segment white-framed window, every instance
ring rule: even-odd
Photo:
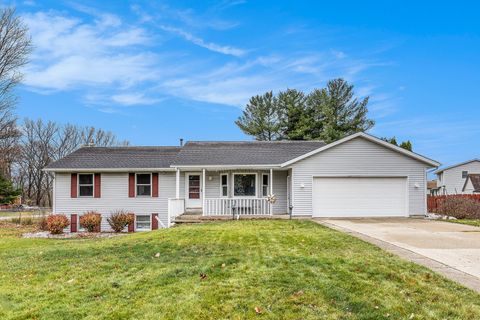
[[[151,229],[151,215],[136,215],[135,220],[135,229],[138,231],[150,231]]]
[[[262,195],[263,197],[267,197],[269,194],[269,174],[264,174],[266,173],[262,174]]]
[[[233,176],[233,196],[238,197],[255,197],[257,193],[256,192],[256,179],[257,175],[254,173],[234,173]]]
[[[221,190],[220,191],[221,197],[228,197],[228,174],[221,174],[220,177],[220,181],[221,187],[220,185]]]
[[[79,173],[78,176],[78,193],[79,197],[93,197],[94,193],[94,174],[92,173]]]
[[[151,196],[152,189],[151,182],[152,181],[150,173],[137,173],[136,176],[136,195],[139,196]]]
[[[468,175],[468,171],[462,171],[462,177],[463,179],[467,178]]]

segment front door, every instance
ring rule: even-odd
[[[200,173],[186,173],[186,208],[201,208],[202,204],[201,175]]]

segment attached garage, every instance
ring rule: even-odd
[[[283,165],[291,169],[290,175],[291,181],[291,199],[292,215],[297,216],[330,217],[397,217],[422,216],[426,214],[426,180],[427,170],[439,166],[438,162],[401,148],[364,133],[357,133],[322,147],[290,161]]]
[[[359,217],[408,216],[407,177],[313,177],[313,210],[312,217]]]

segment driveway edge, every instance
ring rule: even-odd
[[[353,236],[378,247],[388,252],[396,255],[406,260],[426,267],[442,275],[447,278],[456,282],[468,288],[480,293],[480,279],[457,269],[453,268],[438,261],[429,258],[404,248],[402,248],[382,240],[368,236],[350,229],[331,224],[324,220],[320,220],[312,219],[312,221],[327,227]]]

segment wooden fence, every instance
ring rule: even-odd
[[[448,198],[468,198],[476,200],[480,202],[480,194],[459,194],[455,195],[449,195],[431,196],[427,196],[427,204],[428,212],[432,213],[436,212],[441,202]]]

